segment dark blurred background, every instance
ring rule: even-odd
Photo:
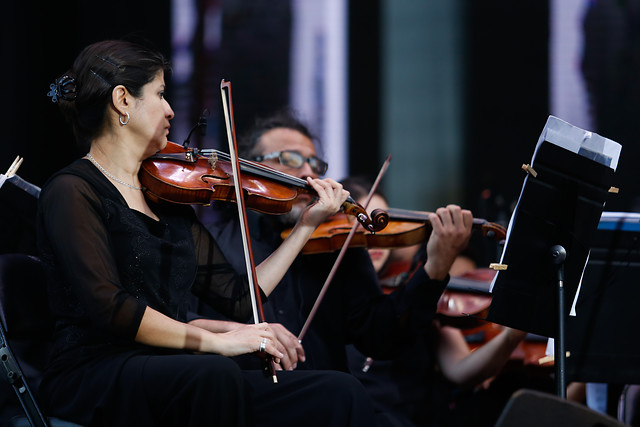
[[[486,219],[506,221],[518,196],[524,176],[520,166],[531,159],[536,142],[549,114],[557,114],[551,109],[550,59],[552,2],[533,0],[512,0],[432,2],[376,0],[365,2],[344,0],[346,57],[344,121],[346,130],[346,166],[332,173],[338,180],[348,173],[375,176],[383,159],[391,152],[393,161],[383,186],[394,206],[431,211],[444,203],[460,203]],[[257,118],[289,104],[292,77],[290,69],[295,8],[310,2],[289,0],[97,1],[41,1],[33,2],[5,1],[2,7],[5,23],[2,27],[2,149],[0,153],[0,168],[3,173],[18,154],[25,159],[18,175],[39,186],[52,174],[82,154],[75,149],[71,132],[46,94],[54,79],[64,73],[83,46],[102,39],[124,37],[149,40],[174,60],[177,73],[169,86],[169,99],[177,114],[170,138],[180,143],[205,107],[210,116],[206,138],[195,136],[192,145],[226,147],[220,133],[219,80],[232,79],[237,130],[240,134]],[[607,203],[607,210],[636,211],[639,191],[634,164],[638,156],[640,97],[640,30],[638,0],[583,0],[581,19],[572,23],[584,38],[583,60],[575,64],[589,90],[590,129],[623,145],[617,181],[622,192]],[[7,242],[7,230],[13,214],[4,211],[0,238]],[[188,39],[175,34],[186,26]],[[186,51],[192,66],[182,66]],[[329,24],[324,32],[336,31]]]
[[[393,207],[432,211],[446,203],[457,203],[472,210],[476,216],[506,225],[525,179],[521,165],[530,161],[538,138],[550,113],[620,143],[623,147],[615,183],[621,192],[607,201],[606,210],[639,212],[640,185],[635,166],[639,158],[640,112],[640,0],[402,0],[164,0],[112,1],[50,0],[23,1],[7,0],[2,2],[0,103],[0,172],[4,172],[18,155],[25,159],[17,174],[38,187],[53,173],[85,153],[76,150],[71,131],[46,94],[50,84],[70,67],[74,58],[85,45],[108,38],[126,38],[153,43],[173,60],[174,74],[168,85],[168,98],[176,113],[169,139],[181,143],[205,107],[209,112],[207,136],[193,135],[192,146],[226,149],[222,134],[219,83],[222,78],[233,81],[234,111],[239,135],[258,118],[293,103],[297,107],[307,102],[304,118],[323,140],[323,155],[331,161],[328,175],[339,180],[348,174],[375,176],[386,155],[394,156],[382,186]],[[0,191],[0,252],[35,253],[35,199],[7,183]],[[325,54],[336,38],[342,47],[337,71]],[[12,393],[0,389],[0,411],[15,399]],[[300,81],[299,71],[306,68],[306,80]],[[199,208],[199,215],[207,217],[207,208]],[[337,99],[323,96],[332,90]]]

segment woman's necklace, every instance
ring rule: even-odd
[[[104,168],[94,159],[90,153],[87,153],[86,156],[101,172],[111,179],[123,185],[136,190],[141,190],[144,188],[141,186],[136,186],[128,183],[114,176],[110,173]]]

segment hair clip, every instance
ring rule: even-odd
[[[68,101],[72,101],[76,99],[77,95],[76,79],[67,75],[65,75],[60,78],[56,80],[56,82],[50,85],[50,90],[46,95],[52,98],[52,102],[56,103],[58,101],[58,97]]]
[[[117,69],[119,69],[122,67],[116,63],[108,58],[97,55],[94,56],[106,63]]]
[[[112,86],[110,82],[109,82],[103,77],[95,71],[93,70],[95,69],[91,68],[90,71],[92,74],[98,78],[108,86]]]

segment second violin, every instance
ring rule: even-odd
[[[385,211],[389,216],[389,222],[383,230],[373,233],[360,229],[353,237],[350,246],[372,248],[394,248],[403,247],[425,242],[431,233],[431,228],[428,218],[429,213],[425,212],[390,208]],[[350,218],[342,214],[336,214],[318,228],[303,249],[303,253],[315,253],[332,252],[341,248],[353,224]],[[484,219],[473,218],[473,229],[481,232],[484,236],[498,240],[504,240],[506,235],[506,229],[498,224],[490,222]],[[290,230],[285,230],[282,234],[283,239],[287,236]]]

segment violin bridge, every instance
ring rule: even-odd
[[[208,158],[208,161],[210,166],[213,171],[215,171],[216,165],[217,165],[218,157],[216,152],[212,152]]]

